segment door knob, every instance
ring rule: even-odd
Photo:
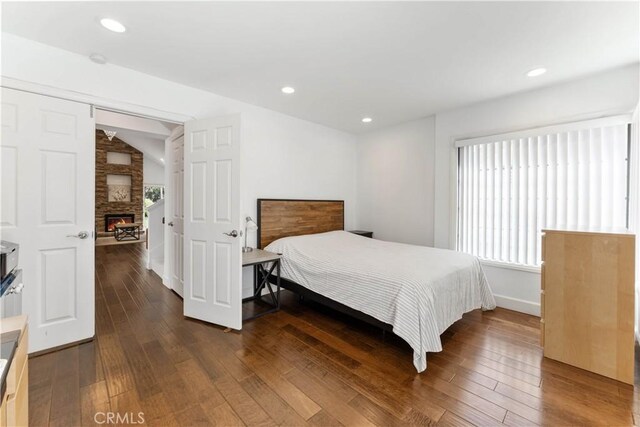
[[[167,225],[171,227],[175,226],[174,225],[174,223],[173,222],[169,222]]]
[[[67,237],[72,237],[82,239],[86,239],[89,235],[90,234],[86,231],[80,231],[78,234],[74,235],[67,235]]]
[[[231,237],[235,237],[234,238],[238,236],[238,232],[235,230],[233,230],[229,233],[222,233],[224,234]]]

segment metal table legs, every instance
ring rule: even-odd
[[[243,321],[255,319],[264,315],[278,311],[280,307],[280,260],[276,260],[254,265],[253,284],[253,295],[243,299],[243,303],[249,301],[260,300],[270,305],[269,309],[244,319]],[[275,269],[276,283],[276,289],[274,290],[270,281],[269,278],[274,272]],[[268,290],[270,297],[270,302],[264,300],[262,293],[264,289]]]

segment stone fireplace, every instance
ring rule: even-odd
[[[105,214],[105,227],[104,232],[115,232],[115,226],[118,224],[135,223],[135,214]]]
[[[113,236],[113,225],[109,225],[109,221],[142,222],[143,216],[143,154],[115,136],[110,142],[102,130],[96,130],[96,158],[95,201],[95,229],[99,237],[108,236]]]

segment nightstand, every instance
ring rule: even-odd
[[[253,266],[253,295],[242,300],[243,303],[256,300],[263,300],[262,291],[266,288],[269,292],[272,301],[268,304],[272,307],[267,310],[243,319],[243,321],[251,320],[266,314],[272,313],[280,309],[280,263],[281,255],[276,253],[266,251],[259,249],[254,249],[250,252],[242,253],[242,267]],[[275,292],[268,278],[275,272],[276,280],[276,287]]]
[[[365,237],[371,238],[373,237],[373,233],[372,231],[356,230],[349,230],[350,234],[351,233]]]

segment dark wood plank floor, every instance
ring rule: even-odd
[[[318,307],[302,304],[288,294],[282,311],[246,324],[241,334],[182,317],[182,301],[162,285],[158,276],[144,269],[143,245],[97,247],[96,308],[97,337],[94,341],[30,359],[30,420],[32,425],[93,425],[95,413],[115,412],[137,423],[141,411],[146,425],[288,425],[358,426],[433,425],[631,425],[638,410],[638,396],[632,387],[543,358],[539,345],[538,318],[500,309],[486,313],[476,311],[466,315],[443,335],[444,352],[428,355],[428,371],[418,375],[412,366],[412,350],[395,336],[384,340],[377,330]]]

